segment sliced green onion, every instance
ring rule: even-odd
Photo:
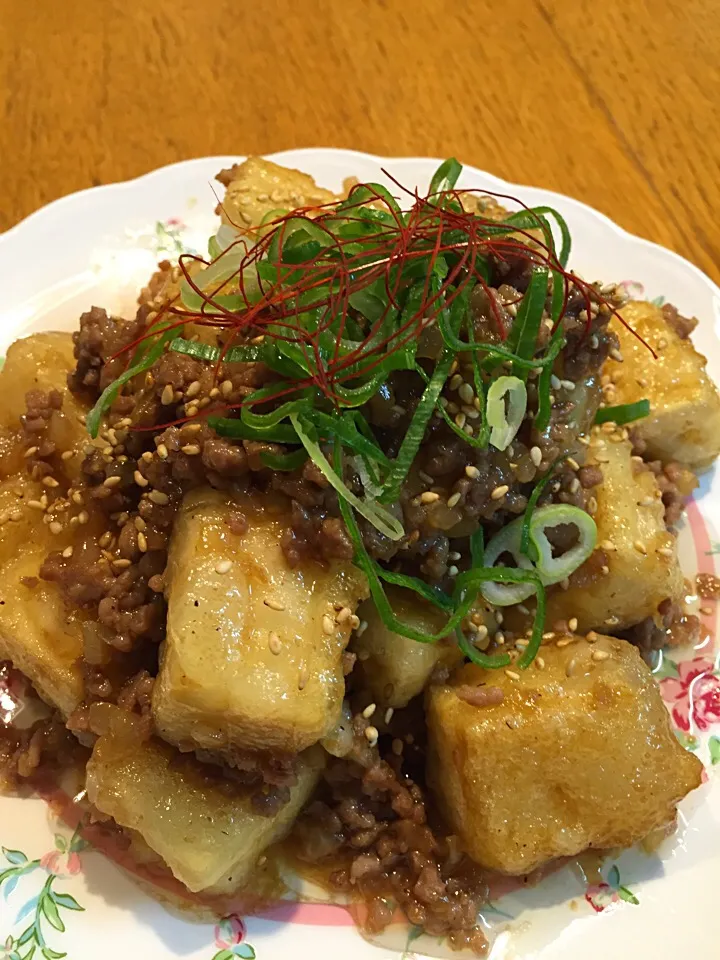
[[[428,193],[430,198],[438,194],[453,189],[462,171],[463,167],[455,158],[452,157],[445,160],[437,169],[431,180]]]
[[[499,450],[505,450],[515,437],[524,419],[527,407],[527,390],[524,382],[516,376],[502,376],[492,382],[487,392],[487,421],[491,429],[489,440],[490,444]]]
[[[530,550],[530,525],[532,517],[540,497],[553,477],[555,469],[566,457],[562,456],[555,461],[550,467],[547,472],[535,485],[530,495],[523,518],[520,546],[521,553],[533,559]]]
[[[259,429],[246,424],[240,419],[215,416],[208,416],[207,421],[208,425],[220,436],[238,439],[246,439],[272,443],[292,443],[296,444],[300,442],[293,428],[287,424],[279,424],[271,428]]]
[[[169,350],[211,362],[218,362],[222,356],[223,362],[253,362],[266,359],[267,348],[262,345],[245,345],[230,348],[223,357],[221,349],[214,345],[192,341],[182,338],[175,338],[170,344]]]
[[[288,472],[296,470],[300,467],[307,461],[308,457],[307,453],[304,448],[285,454],[276,454],[265,451],[261,451],[260,458],[263,464],[267,467],[274,470]]]
[[[599,408],[595,417],[595,424],[601,424],[607,422],[613,422],[619,425],[623,425],[648,416],[650,412],[650,402],[646,398],[642,400],[632,403]]]
[[[146,342],[140,345],[135,354],[135,362],[105,389],[92,409],[88,414],[86,420],[87,431],[93,439],[97,437],[102,419],[114,402],[123,386],[136,376],[149,370],[160,357],[164,350],[167,343],[176,333],[175,325],[157,331],[159,337],[150,345]]]
[[[302,423],[297,413],[291,413],[289,418],[302,444],[310,457],[323,475],[338,493],[340,502],[345,501],[351,505],[384,535],[395,541],[404,537],[404,528],[395,516],[378,503],[370,500],[362,500],[352,493],[339,475],[335,472],[320,448],[319,444],[310,436],[307,427],[312,425]]]
[[[507,339],[507,349],[514,352],[523,360],[532,360],[536,350],[538,335],[544,311],[547,294],[548,272],[544,269],[538,269],[533,272],[526,292],[521,303]],[[519,370],[525,380],[527,377],[527,367]]]
[[[566,579],[586,561],[593,552],[597,539],[597,527],[592,517],[579,507],[566,504],[552,504],[536,510],[531,517],[530,526],[530,540],[537,552],[535,566],[544,584],[551,585]],[[577,528],[579,536],[576,544],[560,556],[553,558],[553,547],[544,531],[560,525],[572,525]]]
[[[414,592],[435,606],[449,612],[453,610],[454,606],[452,598],[439,588],[415,577],[387,570],[376,563],[376,570],[378,577],[388,583]]]
[[[520,551],[520,544],[522,517],[507,525],[494,536],[486,548],[484,558],[484,566],[497,569],[498,573],[504,573],[505,567],[493,567],[499,557],[506,553],[510,554],[518,568],[525,571],[534,571],[533,563]],[[520,603],[535,593],[536,587],[532,580],[517,582],[503,582],[500,577],[497,581],[490,580],[482,584],[481,591],[486,600],[496,606],[507,606]]]

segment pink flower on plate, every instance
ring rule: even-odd
[[[585,899],[595,912],[599,913],[603,911],[606,907],[620,899],[617,891],[613,890],[608,883],[603,882],[599,884],[594,884],[587,887],[585,894]]]
[[[677,677],[665,677],[660,682],[663,698],[671,707],[673,719],[677,727],[685,732],[695,729],[703,731],[716,724],[720,724],[720,679],[712,662],[702,658],[677,663]]]
[[[246,928],[243,920],[236,915],[232,915],[223,919],[219,924],[215,926],[215,942],[217,947],[222,950],[229,950],[234,946],[241,944],[245,938],[246,934]]]
[[[57,849],[42,856],[40,864],[47,872],[56,876],[65,877],[77,875],[81,870],[81,860],[79,854],[75,852],[63,853]]]

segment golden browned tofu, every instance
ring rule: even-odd
[[[0,374],[0,475],[7,476],[16,472],[24,465],[22,456],[30,441],[23,446],[20,442],[20,417],[26,411],[26,394],[33,390],[47,391],[56,390],[63,394],[62,409],[53,413],[43,437],[55,443],[58,451],[75,450],[79,452],[89,438],[80,417],[87,413],[88,407],[67,390],[67,376],[74,366],[72,334],[63,332],[45,332],[15,341],[8,350],[6,360]],[[71,481],[77,476],[82,458],[78,456],[63,463],[63,471]]]
[[[597,546],[602,555],[594,555],[570,577],[568,590],[556,586],[549,592],[547,623],[577,618],[580,630],[598,629],[615,631],[628,627],[656,614],[660,603],[666,599],[679,600],[683,589],[683,576],[678,562],[676,540],[665,528],[664,509],[654,474],[631,459],[631,445],[617,433],[611,434],[596,428],[592,433],[587,463],[599,465],[603,475],[603,483],[592,490],[598,504],[595,516],[598,531]]]
[[[40,566],[51,549],[64,548],[69,542],[66,532],[55,537],[42,521],[43,512],[27,507],[27,501],[38,501],[46,489],[20,475],[0,483],[0,516],[13,517],[0,525],[0,660],[7,659],[29,679],[42,698],[59,709],[63,715],[68,716],[82,699],[82,675],[77,662],[82,653],[82,633],[78,616],[66,610],[56,585],[37,579]]]
[[[485,671],[470,664],[460,669],[449,686],[429,687],[427,699],[429,781],[446,819],[471,857],[484,867],[515,875],[525,874],[551,860],[593,848],[628,847],[674,819],[678,802],[701,782],[702,763],[678,744],[657,686],[636,648],[622,640],[600,636],[592,645],[582,638],[561,649],[553,643],[543,646],[544,670],[532,665],[515,680],[504,671]],[[460,697],[480,683],[501,689],[503,702],[479,707]]]
[[[349,562],[334,562],[325,568],[311,561],[290,569],[280,544],[289,520],[285,505],[259,494],[236,501],[208,488],[187,495],[174,528],[167,574],[168,619],[159,675],[154,690],[153,711],[158,730],[165,739],[184,747],[200,747],[218,752],[239,748],[297,752],[320,740],[339,718],[344,691],[342,657],[351,629],[350,612],[338,622],[337,613],[344,608],[354,611],[359,600],[368,594],[364,575]],[[247,520],[247,531],[239,536],[227,524],[231,511],[240,510]]]
[[[639,436],[646,442],[650,456],[663,460],[677,460],[695,469],[707,467],[720,454],[720,396],[706,369],[707,359],[696,351],[691,340],[681,338],[675,328],[668,323],[660,308],[648,302],[632,301],[621,310],[624,321],[656,351],[657,360],[637,337],[616,319],[611,320],[611,328],[619,337],[623,363],[608,359],[603,371],[612,377],[616,387],[612,404],[632,403],[647,398],[651,405],[650,415],[634,424]]]
[[[333,193],[318,186],[310,175],[285,167],[259,157],[249,157],[246,161],[233,167],[230,172],[230,178],[220,211],[223,220],[241,229],[259,226],[268,213],[278,210],[291,210],[299,207],[316,206],[331,202],[337,198]]]
[[[359,617],[367,622],[367,628],[352,640],[351,649],[358,655],[364,686],[380,706],[398,708],[403,707],[423,690],[434,669],[440,664],[453,667],[463,659],[453,637],[433,644],[424,644],[394,632],[384,624],[373,602],[369,599],[358,611]],[[387,588],[386,593],[397,616],[414,628],[432,634],[438,633],[447,619],[447,615],[428,604],[415,594],[398,588]]]
[[[147,845],[161,857],[175,876],[191,891],[231,892],[246,882],[263,850],[286,834],[316,785],[322,768],[323,751],[315,748],[297,760],[297,782],[291,789],[290,799],[272,816],[263,816],[255,811],[248,789],[221,779],[219,772],[177,752],[167,744],[157,739],[141,742],[116,708],[102,704],[107,732],[98,739],[87,767],[88,798],[101,812],[110,816],[119,824],[140,834]]]

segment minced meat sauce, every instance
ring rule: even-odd
[[[179,353],[164,353],[147,374],[134,380],[114,401],[99,444],[87,443],[79,480],[67,496],[87,516],[102,517],[104,534],[80,550],[49,553],[39,577],[56,584],[69,604],[87,612],[83,666],[85,698],[66,726],[87,744],[93,739],[88,706],[97,701],[112,701],[137,716],[140,737],[152,734],[151,697],[165,625],[164,575],[173,524],[184,493],[196,486],[272,489],[288,497],[291,525],[281,545],[290,564],[353,557],[353,546],[340,516],[336,493],[311,461],[291,473],[267,469],[260,454],[286,452],[280,445],[219,437],[203,420],[203,410],[235,404],[277,376],[261,363],[210,364]],[[491,532],[524,511],[534,484],[561,456],[569,456],[541,499],[584,506],[603,476],[597,468],[583,465],[583,445],[577,438],[589,430],[600,398],[599,370],[618,341],[608,330],[609,309],[598,297],[587,314],[585,298],[573,290],[563,321],[567,342],[552,380],[552,412],[549,426],[540,434],[529,415],[507,450],[475,450],[453,432],[439,413],[433,418],[396,506],[407,534],[394,542],[363,521],[359,524],[368,553],[381,562],[451,590],[453,577],[469,565],[468,537],[480,522]],[[432,811],[423,783],[422,745],[415,738],[424,725],[410,708],[381,728],[378,744],[369,744],[357,719],[351,754],[330,763],[318,796],[298,822],[294,838],[298,860],[337,864],[329,874],[331,886],[360,897],[366,905],[365,925],[373,931],[388,925],[397,904],[410,921],[434,935],[447,935],[452,945],[484,954],[487,944],[475,918],[488,888],[480,870],[464,856]],[[164,263],[144,291],[134,319],[117,319],[96,306],[82,316],[74,338],[76,366],[67,379],[70,390],[92,404],[126,367],[125,351],[143,335],[178,278],[176,270]],[[389,457],[396,454],[423,388],[418,374],[394,373],[362,411]],[[294,778],[293,757],[239,752],[223,759],[221,773],[257,788],[256,809],[271,814],[282,803]],[[489,340],[499,337],[491,297],[507,330],[528,282],[527,270],[502,262],[488,291],[475,290],[471,303],[475,336]],[[59,392],[28,394],[23,426],[31,453],[25,461],[32,478],[51,480],[61,453],[43,435],[64,400]],[[471,368],[456,362],[440,400],[457,427],[471,431],[479,415]],[[21,778],[36,769],[48,745],[60,751],[56,724],[44,725],[8,748]],[[670,519],[676,519],[676,477],[672,468],[650,465],[661,481]],[[437,348],[430,337],[417,354],[430,365]],[[529,377],[528,411],[537,407],[537,382]],[[227,520],[240,535],[248,521],[239,512]],[[658,640],[649,625],[639,644],[653,647]],[[346,654],[346,675],[352,693],[354,655]],[[675,610],[661,611],[664,630],[678,617]],[[546,314],[539,339],[547,341],[552,323]],[[493,687],[475,705],[497,702]],[[221,765],[217,757],[204,753],[199,759]]]

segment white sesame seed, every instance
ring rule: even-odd
[[[506,484],[497,486],[492,492],[491,495],[491,500],[498,500],[505,496],[509,490],[509,486]]]
[[[538,655],[535,659],[535,664],[538,669],[545,669],[545,661],[542,656]]]
[[[88,512],[83,510],[78,514],[77,518],[79,525],[86,525],[89,521],[89,516]]]
[[[185,396],[189,399],[199,394],[201,389],[201,385],[199,381],[195,380],[188,386],[185,392]]]
[[[83,505],[84,501],[82,494],[78,491],[74,491],[71,497],[72,502],[78,505]]]
[[[633,543],[635,550],[644,555],[647,555],[647,549],[645,545],[640,541],[638,540]]]
[[[75,452],[71,450],[65,450],[61,455],[61,459],[64,461],[68,461],[75,456]]]
[[[173,388],[171,384],[166,384],[162,392],[161,397],[161,404],[166,406],[172,404],[174,399],[174,392]]]
[[[168,458],[169,454],[168,450],[165,444],[162,443],[157,445],[157,453],[160,458],[164,460]]]
[[[638,506],[644,507],[653,506],[656,502],[654,497],[649,496],[644,498],[639,502]]]
[[[49,527],[51,533],[55,535],[59,534],[63,529],[63,525],[56,520],[50,522]]]
[[[42,502],[34,499],[27,501],[28,508],[36,510],[43,511],[46,509]]]
[[[505,669],[505,674],[509,679],[517,681],[521,680],[520,674],[515,671],[509,669]]]
[[[262,602],[271,609],[278,611],[283,611],[286,609],[285,605],[278,601],[271,598],[267,598]]]
[[[66,547],[62,552],[62,556],[67,559],[68,558],[72,557],[73,553],[73,547],[71,546]]]
[[[621,352],[617,348],[613,348],[609,352],[610,357],[617,362],[623,362],[623,356]]]
[[[533,446],[530,450],[530,455],[532,463],[537,467],[539,466],[542,461],[542,452],[539,446]]]
[[[186,444],[181,449],[183,453],[189,456],[194,456],[200,454],[201,450],[200,446],[196,444]]]
[[[224,397],[228,397],[232,393],[233,389],[233,383],[229,380],[224,380],[220,385],[220,391]]]
[[[592,653],[592,660],[596,662],[601,662],[609,659],[611,654],[607,651],[599,649],[595,649]]]
[[[440,495],[433,491],[425,491],[420,495],[420,499],[421,503],[427,504],[435,502],[440,499]]]
[[[327,635],[332,635],[335,631],[335,625],[333,619],[327,614],[325,614],[322,619],[322,624],[323,632]]]
[[[153,459],[153,453],[149,451],[145,451],[141,456],[142,460],[147,463],[151,463]]]
[[[468,478],[472,479],[476,479],[479,477],[480,473],[477,467],[473,465],[467,465],[465,468],[465,473]]]
[[[566,647],[575,642],[575,638],[566,636],[556,641],[556,647],[562,649]]]
[[[475,394],[472,386],[468,383],[464,383],[459,387],[458,392],[460,398],[464,403],[469,405],[473,403]]]
[[[43,485],[49,488],[55,488],[59,486],[59,482],[50,476],[45,476],[42,481]]]
[[[571,482],[569,486],[569,491],[572,495],[578,492],[581,486],[579,478],[575,477]]]
[[[364,729],[364,735],[372,747],[377,743],[379,736],[379,732],[375,726],[369,725]]]
[[[279,655],[282,649],[282,642],[278,634],[272,631],[269,634],[268,644],[270,651],[273,655]]]
[[[366,719],[370,719],[376,710],[376,704],[371,702],[362,712],[362,716]]]
[[[459,572],[459,568],[455,565],[451,565],[448,569],[448,576],[453,577],[457,576]]]
[[[35,455],[38,451],[38,446],[32,446],[28,448],[24,455],[25,458],[29,458]]]
[[[573,617],[568,622],[568,627],[571,632],[576,632],[578,627],[578,622],[577,618]]]
[[[449,389],[452,391],[457,391],[463,385],[464,381],[462,376],[458,372],[451,377],[449,384]]]
[[[367,629],[369,624],[365,619],[360,622],[355,630],[356,636],[361,636]]]
[[[458,412],[454,418],[454,422],[458,428],[463,429],[465,425],[466,421],[466,414],[463,412]]]
[[[115,475],[117,476],[111,476],[106,478],[103,483],[104,487],[112,489],[120,484],[122,477]]]
[[[657,549],[657,553],[658,553],[666,557],[673,557],[673,552],[672,548],[668,547],[661,547]]]
[[[386,725],[390,723],[394,714],[394,707],[388,707],[384,715],[384,721]]]
[[[215,572],[221,575],[228,573],[232,567],[232,561],[228,560],[223,560],[218,562],[215,566]]]
[[[554,373],[551,377],[551,385],[553,389],[560,389],[561,385],[561,381]]]
[[[137,541],[138,547],[142,553],[146,553],[148,548],[147,538],[143,532],[138,532]]]
[[[153,502],[158,505],[167,505],[169,501],[169,497],[164,493],[157,490],[153,490],[148,494],[148,498]]]
[[[447,507],[451,508],[455,507],[459,502],[461,498],[461,495],[458,491],[449,497],[447,501]]]
[[[134,471],[134,481],[139,487],[144,488],[149,485],[149,481],[141,474],[139,470]]]

